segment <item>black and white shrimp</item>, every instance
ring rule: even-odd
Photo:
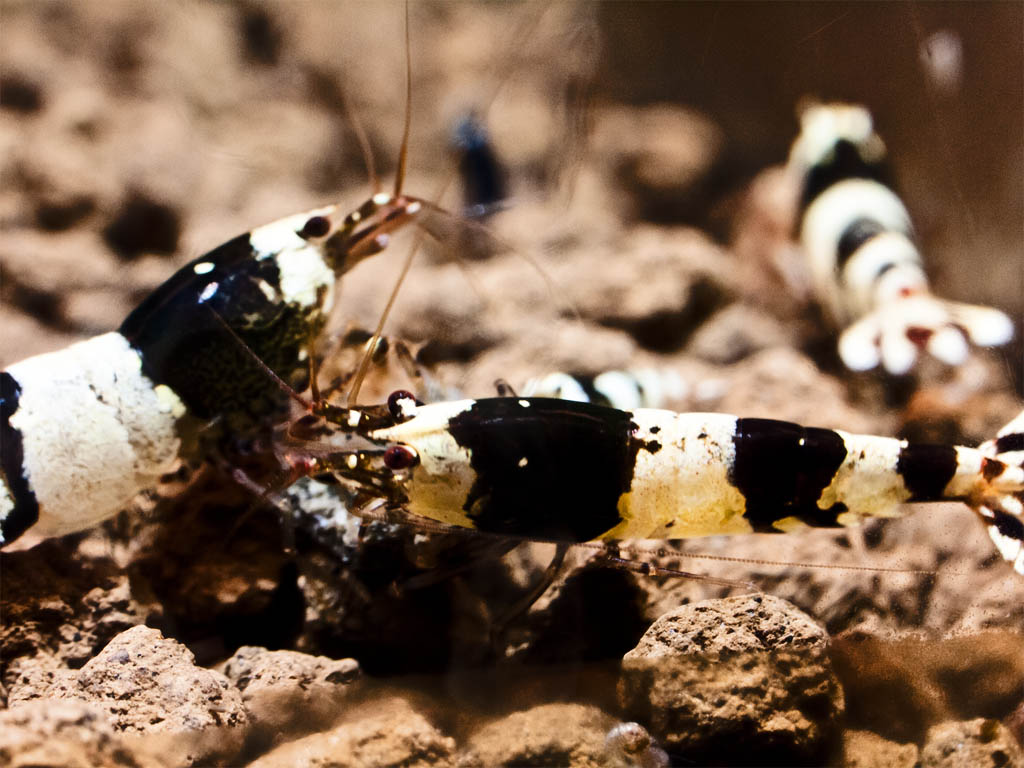
[[[870,112],[860,105],[814,103],[804,109],[800,117],[801,129],[789,155],[788,169],[801,188],[797,229],[817,298],[842,330],[837,347],[843,363],[852,370],[869,370],[881,364],[890,374],[905,374],[913,367],[920,348],[949,365],[960,365],[968,355],[967,339],[982,348],[1008,343],[1013,333],[1011,319],[996,309],[946,300],[931,293],[908,211],[892,189],[887,170],[885,146],[875,130]]]
[[[424,209],[422,200],[380,191],[350,213],[334,204],[288,217],[240,235],[187,264],[153,292],[126,318],[119,330],[13,364],[0,374],[0,434],[3,445],[0,497],[0,547],[25,535],[24,543],[84,530],[116,514],[139,494],[152,488],[181,461],[199,460],[241,438],[256,436],[286,408],[288,397],[274,376],[300,391],[307,387],[313,346],[333,305],[336,280],[360,261],[384,249],[391,231],[412,220]]]
[[[235,460],[248,459],[251,445],[262,446],[276,423],[288,413],[289,390],[300,393],[310,386],[317,343],[335,303],[336,281],[358,263],[386,248],[391,232],[415,220],[428,231],[431,216],[450,217],[435,204],[402,193],[411,117],[411,78],[407,80],[405,129],[393,193],[378,191],[353,210],[335,204],[289,216],[233,238],[181,268],[128,315],[118,330],[12,364],[0,373],[0,470],[0,548],[29,546],[43,539],[85,530],[123,510],[139,493],[152,491],[181,464],[196,465],[211,459],[251,488],[260,486],[260,479],[247,477]]]
[[[321,423],[294,423],[279,451],[284,463],[305,474],[330,472],[352,492],[358,510],[382,505],[445,524],[511,536],[563,542],[632,538],[681,538],[855,525],[866,518],[899,516],[902,502],[960,500],[976,512],[1002,556],[1024,575],[1024,413],[1012,422],[994,440],[978,448],[910,443],[903,440],[802,426],[788,422],[710,413],[681,413],[652,409],[619,410],[588,403],[542,398],[507,397],[419,405],[408,392],[395,392],[386,405],[348,408],[313,404]]]
[[[599,404],[622,410],[638,408],[663,408],[668,403],[682,400],[689,396],[693,387],[674,370],[649,367],[624,370],[611,370],[592,375],[577,373],[556,372],[527,381],[522,392],[526,397],[546,397]]]

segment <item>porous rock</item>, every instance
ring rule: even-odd
[[[223,672],[241,692],[242,700],[253,726],[253,737],[280,740],[283,733],[304,733],[324,727],[344,712],[345,701],[351,696],[353,685],[361,677],[358,663],[353,659],[338,660],[291,651],[270,651],[261,647],[246,646],[241,648],[224,664]]]
[[[643,348],[663,352],[679,350],[703,322],[717,310],[727,304],[736,291],[730,268],[730,256],[697,230],[680,227],[661,229],[649,226],[637,226],[603,253],[593,253],[588,262],[564,264],[554,273],[555,283],[575,285],[574,302],[582,317],[598,324],[627,331]],[[594,268],[600,259],[617,265],[613,271]]]
[[[183,645],[163,637],[159,631],[141,625],[119,634],[97,655],[76,672],[58,679],[48,694],[54,698],[86,701],[99,709],[118,732],[143,735],[166,743],[169,760],[175,765],[216,764],[229,760],[240,751],[249,722],[239,693],[221,673],[196,667],[192,653]]]
[[[51,658],[58,665],[80,666],[117,634],[145,620],[149,608],[138,604],[131,592],[128,580],[110,557],[91,557],[68,548],[65,541],[51,540],[27,551],[4,554],[3,565],[3,587],[0,608],[4,620],[0,626],[0,656],[5,664],[38,656]],[[8,672],[5,681],[13,698],[20,698],[17,683]]]
[[[685,110],[674,104],[658,104],[644,107],[605,107],[597,112],[592,148],[614,177],[617,188],[628,194],[632,216],[648,220],[702,223],[709,207],[710,185],[714,183],[713,172],[724,142],[720,130],[711,120],[692,110]]]
[[[460,758],[460,766],[510,766],[533,765],[569,765],[579,768],[592,768],[607,765],[605,739],[614,722],[610,716],[596,707],[573,703],[551,703],[512,713],[491,722],[479,729],[470,737],[465,754]]]
[[[44,699],[30,702],[0,713],[0,765],[10,768],[162,768],[169,765],[138,743],[130,743],[117,734],[100,708],[84,702]]]
[[[47,698],[58,685],[67,685],[76,672],[68,668],[60,659],[49,653],[40,653],[20,657],[12,660],[6,669],[4,677],[9,686],[6,699],[7,705],[12,707],[42,698]]]
[[[824,373],[805,355],[791,348],[780,346],[756,352],[726,372],[731,384],[724,398],[715,405],[717,409],[727,413],[774,418],[811,426],[838,428],[857,433],[886,434],[886,424],[866,416],[851,405],[842,384]]]
[[[330,730],[314,734],[282,745],[252,762],[248,768],[369,768],[373,766],[401,766],[405,768],[428,768],[454,765],[455,742],[432,725],[404,699],[392,698],[359,708],[359,719],[344,723]]]
[[[848,730],[844,733],[844,768],[915,768],[918,760],[918,748],[915,744],[894,742],[870,731]]]
[[[663,615],[650,627],[637,646],[624,657],[618,699],[628,715],[645,724],[669,751],[695,761],[814,764],[826,759],[835,747],[838,720],[843,711],[842,692],[828,659],[828,637],[822,628],[795,607],[776,597],[756,594],[690,604]]]
[[[784,327],[770,314],[741,302],[736,302],[715,313],[695,332],[687,347],[687,351],[706,361],[723,365],[729,365],[765,349],[794,344],[793,333]]]
[[[921,768],[1022,768],[1024,764],[1024,752],[1007,728],[995,720],[979,718],[974,720],[942,723],[929,729],[921,754]]]

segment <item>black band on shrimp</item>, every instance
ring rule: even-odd
[[[826,190],[844,180],[853,178],[868,179],[891,188],[890,174],[885,162],[881,159],[868,157],[859,143],[843,138],[836,141],[831,152],[814,164],[805,178],[800,201],[800,210],[803,211]]]
[[[793,516],[812,526],[837,526],[836,516],[847,509],[844,504],[837,504],[821,510],[817,502],[847,456],[847,450],[841,435],[831,430],[804,427],[789,422],[751,418],[739,418],[736,423],[734,441],[736,453],[729,480],[743,493],[746,505],[745,515],[756,532],[778,531],[773,526],[781,518]]]
[[[537,399],[502,398],[479,401],[450,420],[447,428],[458,445],[467,451],[476,479],[462,507],[477,528],[485,531],[582,542],[596,537],[619,524],[618,499],[631,488],[636,453],[642,444],[630,438],[637,427],[626,412],[594,409],[569,401]]]
[[[20,387],[15,379],[6,371],[0,373],[0,465],[3,471],[3,476],[12,504],[10,508],[0,509],[0,541],[7,542],[17,538],[36,522],[39,516],[38,501],[25,474],[23,441],[21,431],[11,425],[10,420],[19,407]]]

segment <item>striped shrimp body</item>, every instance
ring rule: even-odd
[[[789,171],[801,179],[799,238],[806,255],[815,289],[826,309],[843,330],[839,340],[839,353],[845,365],[852,370],[870,370],[880,363],[892,374],[905,374],[913,367],[920,347],[947,364],[959,365],[968,355],[967,339],[980,347],[1004,345],[1012,337],[1012,324],[1006,315],[995,309],[945,300],[931,294],[907,209],[889,185],[884,144],[875,131],[870,113],[864,107],[844,104],[812,104],[801,114],[801,132],[790,151]]]
[[[530,380],[525,385],[523,394],[529,397],[549,397],[580,402],[589,402],[621,409],[648,408],[661,408],[670,402],[682,400],[691,394],[689,384],[674,371],[654,368],[636,368],[636,369],[607,371],[594,375],[558,372]]]
[[[902,440],[805,427],[786,422],[708,413],[678,413],[656,409],[618,410],[587,403],[541,398],[498,398],[417,405],[408,393],[394,393],[387,407],[322,410],[333,429],[312,455],[309,472],[331,471],[366,503],[376,499],[430,520],[500,534],[568,542],[628,538],[680,538],[756,532],[789,532],[806,526],[825,527],[852,525],[867,517],[896,517],[904,501],[963,501],[978,513],[1003,557],[1024,574],[1024,524],[1021,511],[1024,483],[1021,449],[1022,433],[1009,431],[980,449],[908,443]],[[1024,424],[1024,414],[1007,428],[1016,431]]]
[[[139,493],[149,490],[180,461],[203,460],[211,451],[232,450],[228,444],[266,431],[287,405],[288,395],[266,369],[300,391],[307,387],[312,347],[333,305],[335,281],[361,260],[385,248],[391,230],[412,220],[424,205],[416,198],[379,192],[351,213],[334,205],[291,216],[236,237],[186,265],[153,292],[128,316],[119,330],[16,363],[0,374],[0,438],[3,444],[0,495],[0,547],[28,533],[18,546],[30,545],[42,539],[83,530],[118,513]]]

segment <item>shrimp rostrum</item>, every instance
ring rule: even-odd
[[[630,538],[679,538],[854,525],[867,517],[898,517],[903,501],[962,501],[977,513],[1003,558],[1024,575],[1024,413],[980,448],[923,444],[763,419],[708,413],[679,413],[653,409],[619,410],[592,404],[553,399],[506,397],[419,405],[409,393],[395,392],[387,405],[346,408],[325,404],[314,406],[314,414],[291,425],[281,455],[297,474],[330,472],[353,492],[356,512],[382,505],[437,522],[499,534],[564,542]]]

